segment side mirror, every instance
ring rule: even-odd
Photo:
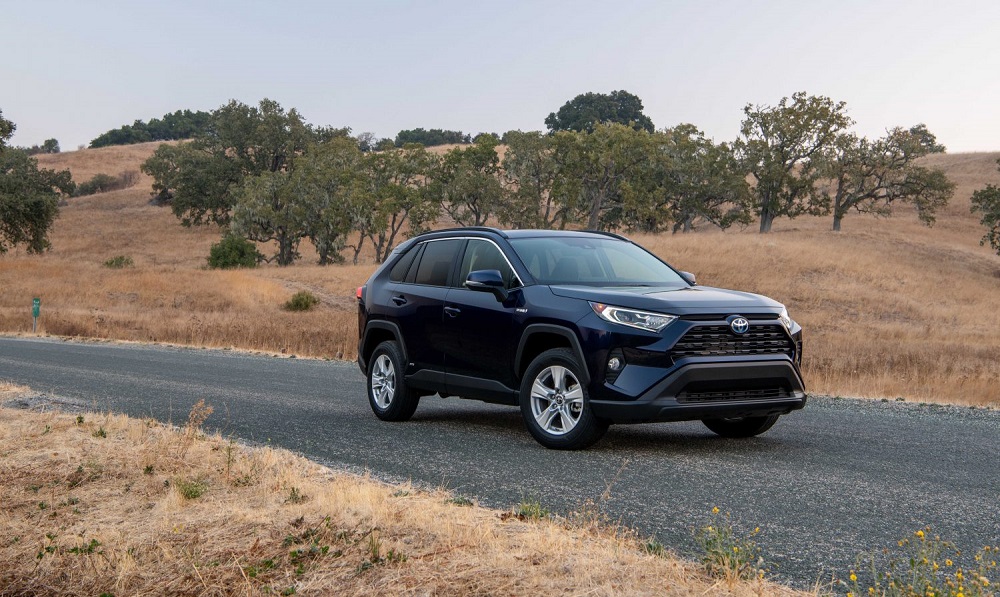
[[[492,293],[500,303],[505,301],[509,295],[499,270],[480,270],[470,272],[464,286],[472,290]]]
[[[679,274],[688,284],[693,286],[696,285],[696,279],[695,275],[689,272],[684,271],[680,271]]]

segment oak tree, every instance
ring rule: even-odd
[[[617,90],[607,94],[589,92],[581,94],[568,101],[557,112],[551,113],[544,121],[550,132],[563,131],[592,131],[599,123],[616,123],[651,132],[655,129],[650,118],[643,113],[643,103],[639,97],[624,90]]]
[[[974,192],[971,199],[971,212],[981,214],[981,224],[987,228],[987,232],[981,240],[980,245],[988,243],[1000,255],[1000,187],[990,184],[984,188]],[[1000,160],[997,160],[998,168],[1000,168]]]
[[[925,125],[921,124],[907,129],[898,127],[890,130],[885,137],[873,141],[850,133],[840,135],[828,152],[823,169],[824,176],[831,180],[832,189],[826,192],[832,196],[833,231],[841,231],[843,217],[851,210],[883,216],[890,215],[893,203],[899,201],[913,203],[921,221],[928,225],[933,225],[936,210],[947,203],[954,191],[954,186],[941,170],[918,165],[916,160],[932,153],[943,153],[945,149],[927,129]]]
[[[740,137],[733,144],[744,170],[752,176],[754,183],[752,190],[755,211],[760,220],[760,233],[770,232],[774,220],[779,217],[793,218],[803,214],[821,215],[829,212],[827,197],[816,189],[821,175],[822,152],[831,147],[838,135],[852,123],[846,112],[846,104],[823,96],[811,96],[798,91],[789,98],[782,98],[776,106],[745,105]]]

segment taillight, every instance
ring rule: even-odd
[[[362,298],[363,291],[364,287],[362,286],[357,288],[356,293],[356,298],[360,301]]]

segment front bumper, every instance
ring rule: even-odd
[[[803,381],[797,369],[790,360],[767,360],[769,361],[695,362],[681,366],[671,374],[653,385],[634,400],[615,400],[591,399],[590,404],[595,415],[615,423],[631,423],[677,421],[784,414],[804,407],[807,399]]]

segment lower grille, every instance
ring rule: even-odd
[[[790,397],[789,391],[784,388],[769,388],[765,389],[728,390],[714,391],[705,391],[683,392],[676,397],[679,402],[714,402],[735,401],[769,399],[786,398]]]
[[[719,325],[698,325],[693,327],[676,343],[671,352],[674,359],[709,356],[731,356],[785,354],[792,358],[796,350],[791,339],[780,324],[752,324],[744,335],[735,335],[727,324]]]

